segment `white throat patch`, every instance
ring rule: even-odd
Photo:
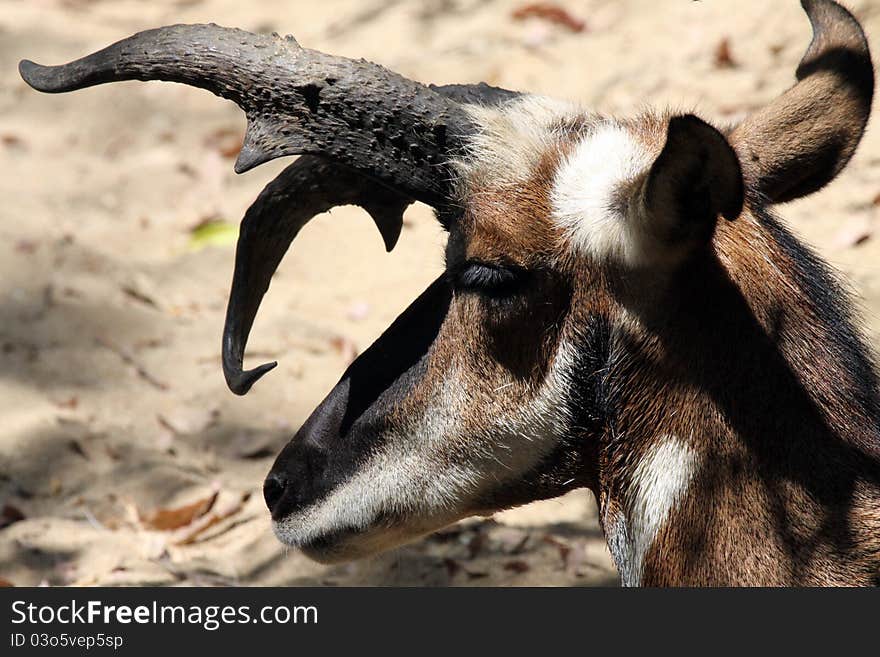
[[[610,258],[630,262],[638,259],[638,241],[633,224],[639,218],[627,216],[617,197],[621,186],[635,179],[649,169],[652,162],[647,149],[636,141],[627,129],[613,122],[607,121],[598,126],[574,147],[560,165],[557,171],[551,196],[554,218],[563,229],[577,252],[600,260]]]
[[[665,436],[656,444],[652,446],[636,466],[630,481],[629,489],[625,491],[624,510],[625,517],[614,530],[619,533],[614,546],[614,557],[620,571],[622,583],[627,586],[638,586],[642,580],[645,556],[668,518],[690,486],[698,466],[697,453],[687,444],[675,436]]]

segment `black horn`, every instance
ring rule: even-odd
[[[268,289],[271,278],[296,235],[314,216],[340,205],[359,205],[367,211],[377,225],[388,251],[392,250],[401,232],[404,210],[414,199],[383,185],[378,184],[345,166],[316,157],[303,156],[287,168],[265,188],[246,213],[242,223],[236,252],[235,267],[224,329],[222,355],[224,374],[230,390],[239,395],[246,394],[258,379],[275,367],[276,363],[266,363],[248,371],[243,370],[243,358],[248,337],[262,299]],[[517,97],[517,93],[480,83],[476,85],[450,85],[430,88],[445,97],[460,103],[494,105]]]
[[[231,391],[240,395],[246,394],[256,381],[275,366],[274,362],[247,371],[243,371],[243,357],[248,337],[261,301],[269,286],[271,278],[296,235],[314,216],[339,205],[356,204],[366,209],[378,226],[388,251],[393,248],[401,231],[403,210],[413,201],[336,163],[304,155],[287,168],[265,188],[248,210],[242,222],[236,252],[235,267],[224,327],[222,354],[224,375]]]
[[[312,217],[338,205],[355,204],[365,208],[376,223],[389,252],[400,234],[404,209],[416,199],[438,208],[447,202],[449,177],[443,169],[453,150],[472,128],[462,103],[498,104],[518,94],[483,84],[426,87],[369,62],[336,57],[301,47],[292,37],[258,35],[214,25],[177,25],[141,32],[67,65],[45,67],[26,60],[19,65],[22,78],[36,90],[53,93],[70,91],[108,82],[128,80],[165,80],[199,86],[234,102],[245,111],[249,125],[235,168],[241,173],[269,160],[290,154],[307,154],[284,171],[266,187],[245,215],[237,247],[234,275],[223,333],[222,360],[227,384],[235,394],[245,394],[260,377],[276,365],[271,362],[245,372],[243,358],[248,336],[262,299],[276,269],[297,233]]]
[[[338,57],[301,47],[293,38],[258,34],[212,25],[175,25],[141,32],[90,55],[65,65],[44,67],[24,59],[20,64],[20,74],[35,89],[49,93],[65,92],[108,82],[127,80],[166,80],[203,88],[238,104],[248,116],[246,138],[235,167],[239,173],[280,156],[308,153],[336,160],[368,177],[432,205],[443,202],[449,177],[439,173],[450,148],[470,124],[462,107],[425,86],[369,62]]]

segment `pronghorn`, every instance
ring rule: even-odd
[[[65,66],[45,67],[23,60],[20,74],[40,91],[61,92],[117,80],[169,80],[202,87],[237,103],[248,116],[248,129],[235,171],[242,172],[281,155],[303,154],[259,195],[243,220],[223,338],[223,369],[230,389],[242,395],[275,364],[243,370],[246,338],[274,270],[298,232],[313,216],[339,204],[359,204],[372,216],[390,251],[400,234],[403,210],[416,199],[431,205],[448,233],[445,272],[361,355],[279,455],[263,487],[277,537],[322,562],[346,560],[385,550],[462,519],[587,487],[597,497],[603,530],[624,585],[864,585],[880,583],[880,401],[876,372],[845,292],[830,269],[779,221],[772,206],[822,189],[845,167],[861,139],[871,108],[874,80],[868,45],[856,18],[831,0],[801,0],[815,32],[791,90],[733,127],[717,128],[691,114],[645,113],[628,119],[600,116],[571,103],[481,85],[423,86],[368,62],[348,60],[303,48],[291,37],[265,36],[209,25],[173,26],[142,32]]]

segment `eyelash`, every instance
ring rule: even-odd
[[[517,267],[502,267],[481,263],[466,263],[454,277],[454,284],[457,289],[464,292],[474,292],[497,298],[510,296],[519,290],[525,277],[525,271]]]

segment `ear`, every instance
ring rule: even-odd
[[[817,191],[835,178],[852,156],[863,134],[871,109],[874,85],[874,74],[867,42],[863,31],[857,20],[845,9],[831,0],[801,0],[813,27],[813,39],[796,72],[798,83],[777,99],[745,120],[731,133],[731,141],[741,158],[749,192],[769,203],[785,202]]]
[[[744,202],[744,186],[741,168],[736,153],[721,133],[715,128],[693,115],[675,116],[669,121],[665,145],[648,172],[644,189],[645,239],[650,241],[655,252],[664,252],[671,257],[704,245],[711,239],[719,214],[730,221],[740,215]]]

